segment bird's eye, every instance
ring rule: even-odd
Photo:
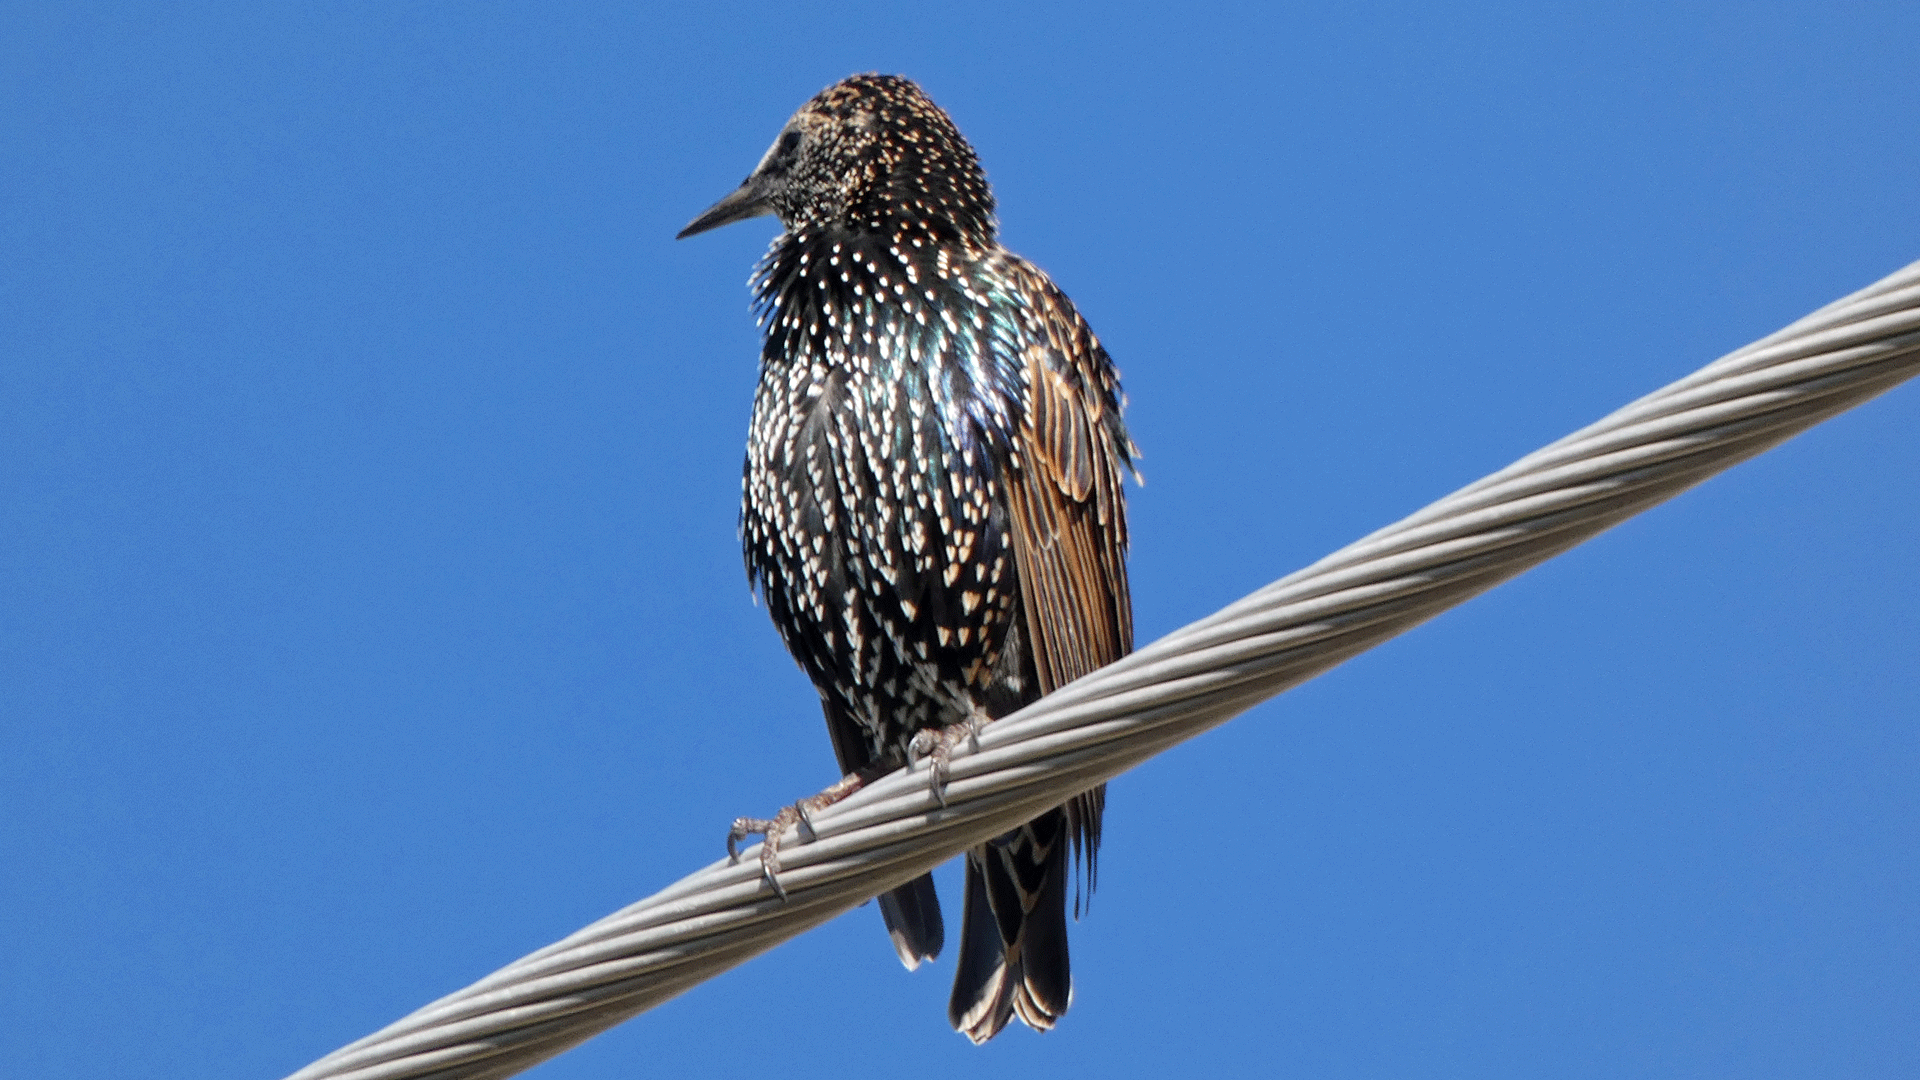
[[[795,154],[802,138],[801,132],[795,131],[790,131],[783,134],[776,147],[773,155],[777,158],[786,158]]]

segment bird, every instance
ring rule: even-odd
[[[777,836],[789,824],[884,772],[928,758],[939,797],[950,751],[982,726],[1129,652],[1133,643],[1124,476],[1139,480],[1117,369],[1087,323],[1045,272],[999,244],[995,200],[976,153],[948,115],[910,78],[872,73],[842,79],[799,107],[742,185],[687,224],[678,239],[767,214],[782,225],[749,283],[763,340],[743,471],[740,528],[746,568],[786,646],[816,687],[843,781],[771,819],[740,818],[728,843],[762,832],[768,879],[777,892]],[[1068,878],[1073,874],[1075,919],[1096,882],[1105,790],[1102,784],[967,852],[960,946],[947,1019],[978,1045],[1018,1018],[1037,1031],[1051,1030],[1073,998],[1066,925]],[[930,872],[878,898],[897,956],[910,971],[945,945],[939,903]]]

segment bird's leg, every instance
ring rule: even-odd
[[[783,808],[771,819],[741,817],[735,819],[730,828],[726,843],[730,862],[737,862],[739,855],[738,844],[751,835],[762,835],[760,859],[763,878],[782,902],[787,899],[787,893],[778,880],[779,862],[778,855],[782,836],[788,827],[797,823],[801,826],[805,840],[813,840],[814,832],[811,816],[813,812],[834,804],[855,792],[867,782],[868,777],[861,772],[849,774],[823,791]]]
[[[928,728],[918,731],[906,745],[909,769],[923,759],[929,760],[929,787],[941,809],[946,808],[945,790],[952,751],[962,740],[968,741],[972,750],[979,751],[979,730],[992,719],[978,703],[973,703],[965,719],[942,728]]]

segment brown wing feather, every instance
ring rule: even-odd
[[[1134,452],[1119,422],[1117,388],[1103,350],[1068,301],[1037,271],[1030,270],[1029,295],[1042,299],[1032,316],[1040,324],[1027,351],[1027,418],[1018,441],[1019,460],[1007,476],[1013,532],[1026,615],[1042,692],[1048,692],[1128,653],[1132,646],[1131,606],[1125,564],[1127,538],[1121,473]]]
[[[1039,271],[1023,265],[1024,295],[1035,298],[1028,335],[1026,420],[1017,442],[1018,460],[1007,474],[1009,508],[1026,623],[1041,694],[1049,692],[1128,653],[1132,647],[1132,610],[1125,561],[1127,535],[1122,475],[1136,452],[1122,427],[1116,375],[1097,340],[1066,298]],[[1077,796],[1067,807],[1075,855],[1082,858],[1089,892],[1094,884],[1104,787]]]

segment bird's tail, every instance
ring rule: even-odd
[[[992,1038],[1016,1015],[1034,1030],[1047,1031],[1067,1011],[1072,997],[1066,921],[1066,882],[1069,875],[1069,817],[1064,808],[1057,808],[968,852],[964,909],[959,958],[949,1010],[950,1023],[978,1045]]]
[[[944,928],[933,876],[929,873],[878,897],[878,905],[899,958],[908,971],[917,968],[921,962],[936,959],[944,944]]]

